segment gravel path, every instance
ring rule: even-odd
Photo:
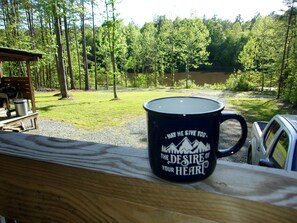
[[[63,122],[48,120],[39,118],[38,121],[39,128],[36,130],[31,130],[25,133],[30,134],[36,134],[51,137],[55,137],[96,142],[99,143],[133,147],[141,149],[147,149],[147,142],[145,112],[144,112],[143,116],[128,122],[123,126],[119,127],[107,128],[103,130],[92,132],[76,128],[70,124]],[[228,121],[221,125],[221,133],[219,147],[222,148],[226,148],[234,144],[239,137],[240,127],[236,122]],[[234,111],[234,109],[225,99],[226,96],[230,96],[230,94],[223,93],[222,91],[204,90],[194,90],[190,93],[194,96],[205,97],[221,101],[226,105],[224,111]],[[246,162],[247,143],[237,154],[221,159],[237,162]],[[248,124],[249,128],[250,124]]]

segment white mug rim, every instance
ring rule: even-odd
[[[143,107],[147,112],[151,112],[168,115],[180,115],[184,116],[191,115],[198,115],[214,113],[222,111],[225,107],[224,104],[216,100],[207,98],[190,96],[171,96],[169,97],[163,97],[150,100],[144,103]],[[159,104],[160,105],[156,104],[159,102],[166,101],[172,101],[172,103],[179,103],[179,105],[183,105],[185,99],[188,104],[191,100],[194,103],[199,101],[200,105],[196,104],[193,105],[191,109],[183,108],[185,107],[180,106],[176,109],[171,105],[166,107]],[[207,108],[206,103],[209,103],[209,108]],[[200,104],[203,102],[203,105]]]

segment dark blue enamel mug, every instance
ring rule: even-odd
[[[217,158],[229,156],[239,151],[244,144],[247,136],[247,125],[245,119],[240,115],[233,113],[223,113],[224,104],[215,100],[204,98],[194,97],[178,96],[176,97],[168,97],[151,100],[144,104],[144,108],[147,112],[148,147],[149,159],[151,168],[154,174],[163,179],[175,182],[193,182],[202,180],[210,176],[215,169],[217,162]],[[235,145],[229,148],[218,150],[218,146],[220,129],[220,124],[229,119],[237,120],[240,124],[241,128],[241,135]]]

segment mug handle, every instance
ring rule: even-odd
[[[217,156],[218,158],[222,157],[229,156],[239,151],[244,144],[247,137],[247,125],[245,119],[240,115],[234,113],[224,112],[225,113],[221,113],[220,120],[220,124],[227,120],[232,119],[236,120],[240,123],[241,129],[241,136],[240,138],[234,146],[226,149],[220,150],[217,151]]]

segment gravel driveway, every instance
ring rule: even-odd
[[[129,121],[125,125],[120,127],[106,128],[103,130],[92,132],[77,128],[67,123],[57,121],[47,120],[39,118],[38,121],[39,128],[36,130],[31,130],[25,133],[30,134],[36,134],[51,137],[55,137],[96,142],[99,143],[133,147],[140,149],[147,149],[147,144],[145,112],[144,112],[142,117]],[[219,147],[222,148],[227,148],[234,144],[239,137],[240,127],[236,122],[230,121],[226,121],[221,126],[221,131]],[[189,93],[194,96],[205,97],[221,101],[226,105],[224,111],[234,111],[233,105],[228,104],[225,98],[231,95],[221,92],[223,91],[205,90],[194,90]],[[231,156],[222,159],[234,162],[246,162],[247,145],[248,139],[246,145],[237,153]],[[247,123],[250,129],[251,124]]]

